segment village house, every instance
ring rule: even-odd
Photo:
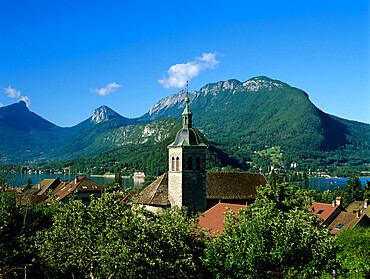
[[[44,201],[49,205],[55,199],[55,201],[61,201],[65,203],[69,202],[70,195],[71,193],[75,194],[77,199],[82,201],[86,205],[90,204],[91,195],[98,198],[101,197],[102,193],[105,188],[99,184],[88,178],[84,176],[78,176],[69,182],[59,184],[52,194],[55,198],[49,198]]]

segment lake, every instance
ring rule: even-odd
[[[10,181],[14,181],[13,185],[18,186],[27,184],[28,177],[30,177],[32,181],[32,184],[36,184],[44,179],[54,179],[58,176],[62,180],[66,180],[70,181],[76,177],[73,176],[58,174],[13,174],[9,176]],[[346,178],[309,178],[309,184],[308,189],[313,189],[318,190],[322,192],[329,189],[329,190],[334,191],[334,188],[339,187],[342,191],[348,179]],[[145,181],[142,177],[137,179],[125,177],[123,179],[123,189],[136,188],[140,188],[142,183]],[[96,182],[102,185],[106,183],[114,180],[114,176],[91,176],[87,175],[87,177]],[[370,180],[370,177],[364,177],[360,179],[363,188],[366,184],[366,180]]]
[[[313,189],[318,190],[321,192],[323,192],[328,189],[332,191],[338,186],[340,190],[344,190],[344,188],[346,184],[347,178],[309,178],[309,184],[308,189]],[[361,177],[363,178],[359,178],[363,188],[366,186],[366,181],[370,179],[370,177]]]

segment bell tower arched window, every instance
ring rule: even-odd
[[[201,166],[200,168],[201,163],[200,165],[201,161],[199,156],[197,156],[196,159],[196,170],[200,170]]]
[[[171,171],[175,171],[175,159],[173,156],[171,159]]]
[[[177,155],[176,160],[176,169],[174,170],[179,171],[179,158]]]
[[[188,159],[188,165],[187,169],[190,170],[194,169],[193,168],[193,160],[191,156],[189,156]]]

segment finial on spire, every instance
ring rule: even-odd
[[[187,80],[186,87],[186,91],[185,104],[186,102],[185,108],[182,114],[183,118],[183,129],[187,129],[192,127],[192,114],[190,110],[189,105],[188,88],[188,82]]]
[[[187,79],[185,90],[186,88],[186,95],[185,102],[188,103],[189,101],[188,92],[189,86],[188,85],[188,81]]]

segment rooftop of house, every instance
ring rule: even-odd
[[[368,214],[366,215],[370,216],[370,205],[367,200],[368,206],[365,208],[366,199],[365,201],[355,201],[350,204],[346,207],[346,210],[347,212],[356,213],[356,210],[360,208],[361,214]]]
[[[38,195],[42,195],[50,189],[54,190],[60,183],[59,177],[55,179],[45,179],[41,181],[33,186],[32,185],[32,189],[36,189]]]
[[[324,220],[322,221],[324,222],[329,218],[333,215],[332,214],[342,205],[335,204],[337,205],[323,203],[315,202],[314,201],[309,209],[310,210],[318,217]]]
[[[61,182],[54,191],[52,195],[56,196],[56,200],[58,201],[63,199],[72,192],[99,192],[104,190],[104,187],[90,179],[86,177],[82,176],[78,176],[69,182]],[[44,202],[50,203],[53,199],[49,198]]]
[[[329,226],[329,230],[330,228],[332,234],[337,234],[344,230],[354,228],[358,223],[362,221],[366,221],[370,226],[370,218],[365,214],[363,214],[357,217],[355,213],[342,211],[334,220]]]
[[[198,217],[199,221],[199,225],[207,230],[209,236],[210,235],[215,235],[223,232],[224,228],[224,219],[225,215],[228,210],[232,210],[236,215],[240,209],[246,207],[246,205],[241,205],[226,203],[219,203],[214,206],[206,211],[202,216]]]

